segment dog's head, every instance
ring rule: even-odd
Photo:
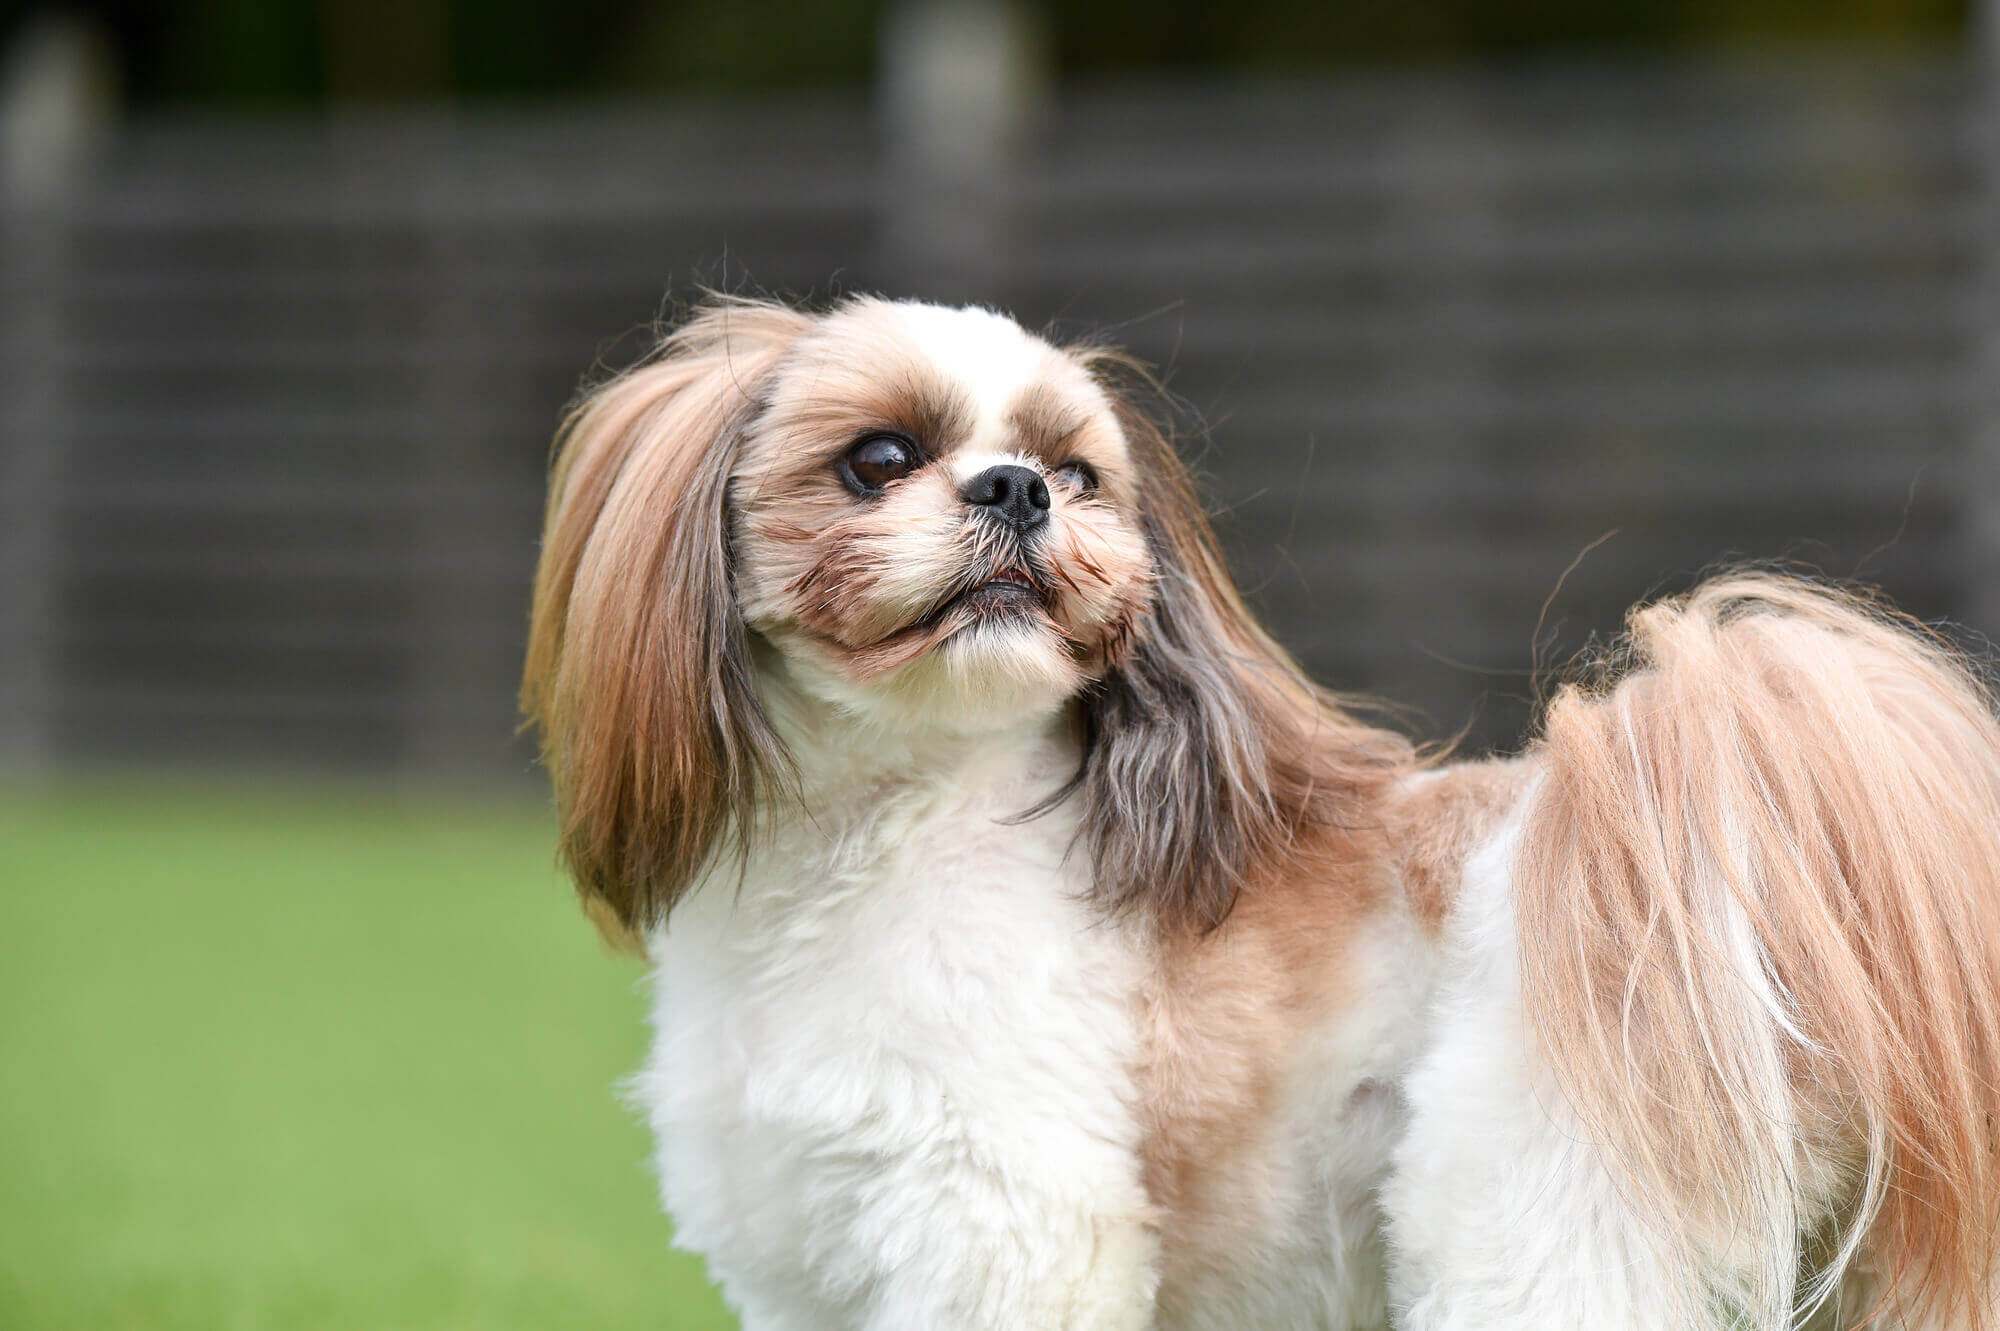
[[[710,304],[665,341],[656,358],[589,393],[558,440],[523,695],[563,805],[565,852],[600,925],[626,938],[658,920],[732,833],[747,834],[781,783],[786,753],[760,699],[758,672],[776,668],[821,702],[883,729],[979,735],[1020,728],[1072,707],[1086,750],[1077,784],[1104,900],[1205,924],[1222,918],[1248,861],[1288,840],[1317,779],[1294,736],[1326,718],[1320,698],[1248,616],[1224,572],[1186,472],[1164,437],[1113,385],[1126,361],[1100,349],[1061,349],[986,311],[858,298],[816,315],[758,301]]]
[[[743,620],[782,654],[812,689],[851,712],[893,727],[1004,728],[1059,705],[1120,657],[1150,597],[1154,570],[1141,529],[1134,458],[1109,397],[1082,363],[985,311],[860,300],[818,318],[781,353],[735,440],[727,515],[736,592]]]

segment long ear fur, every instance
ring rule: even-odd
[[[1565,689],[1551,704],[1540,749],[1544,780],[1526,825],[1516,875],[1525,999],[1554,1074],[1642,1212],[1662,1219],[1673,1267],[1690,1273],[1690,1297],[1724,1301],[1754,1331],[1790,1327],[1801,1303],[1830,1295],[1849,1263],[1875,1281],[1885,1325],[1978,1331],[1994,1327],[2000,1194],[2000,739],[1991,696],[1965,660],[1920,625],[1853,594],[1793,578],[1750,572],[1722,575],[1684,597],[1636,610],[1615,686]],[[1840,1325],[1872,1311],[1866,1298]]]
[[[562,849],[587,908],[609,939],[628,946],[667,911],[702,868],[726,827],[748,833],[760,793],[784,754],[753,693],[748,643],[731,584],[726,505],[737,440],[759,386],[812,319],[776,305],[735,300],[711,304],[663,342],[657,358],[596,388],[572,411],[558,435],[521,697],[522,710],[539,734],[562,816]]]
[[[1149,912],[1167,929],[1211,930],[1224,921],[1245,884],[1353,822],[1385,783],[1409,771],[1417,760],[1404,738],[1355,719],[1337,698],[1314,685],[1255,620],[1229,578],[1187,469],[1160,428],[1132,402],[1136,393],[1159,390],[1142,366],[1114,352],[1092,349],[1078,353],[1114,396],[1138,480],[1140,516],[1156,572],[1153,604],[1123,655],[1086,698],[1085,827],[1100,897],[1112,910]]]

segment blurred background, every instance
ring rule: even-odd
[[[0,1326],[31,1327],[727,1326],[696,1265],[668,1256],[639,1137],[610,1090],[643,1042],[633,971],[598,955],[553,870],[544,793],[512,708],[550,432],[583,375],[629,363],[702,287],[826,299],[857,290],[995,304],[1061,336],[1105,335],[1162,368],[1239,580],[1320,679],[1403,703],[1414,727],[1492,749],[1520,743],[1543,668],[1720,557],[1789,558],[1882,584],[1909,609],[1977,636],[2000,628],[2000,96],[1992,6],[1965,0],[1359,0],[1353,5],[782,1],[640,5],[621,0],[139,0],[0,7],[0,1068]]]

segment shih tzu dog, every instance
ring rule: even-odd
[[[1227,576],[1185,468],[1134,397],[1132,366],[1104,348],[1053,346],[993,312],[856,298],[819,313],[732,299],[702,308],[645,363],[588,393],[558,440],[523,695],[558,793],[564,854],[595,922],[650,965],[657,1035],[636,1092],[655,1131],[666,1206],[751,1329],[1411,1328],[1415,1331],[1773,1331],[1803,1323],[1982,1331],[1995,1327],[2000,1148],[2000,727],[1974,670],[1922,627],[1857,594],[1771,573],[1733,572],[1635,614],[1621,652],[1552,700],[1540,739],[1518,760],[1447,765],[1313,685],[1254,620]]]

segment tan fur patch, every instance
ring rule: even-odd
[[[1386,847],[1377,823],[1375,832],[1324,832],[1293,861],[1268,867],[1244,889],[1227,921],[1210,933],[1172,935],[1164,941],[1154,989],[1147,996],[1145,1033],[1150,1047],[1144,1176],[1161,1213],[1165,1263],[1159,1307],[1170,1314],[1205,1277],[1228,1273],[1272,1223],[1273,1167],[1282,1163],[1270,1151],[1283,1085],[1309,1032],[1330,1021],[1354,998],[1352,953],[1371,923],[1396,908]]]
[[[1036,385],[1022,393],[1009,410],[1008,422],[1022,451],[1032,454],[1053,465],[1061,463],[1071,455],[1075,442],[1091,426],[1091,416],[1049,385]]]
[[[772,406],[782,412],[787,429],[788,461],[819,463],[828,447],[836,451],[872,433],[896,433],[916,443],[927,459],[942,456],[964,442],[975,428],[976,412],[964,390],[948,381],[906,349],[884,355],[863,371],[843,363],[815,372],[802,386],[783,393]]]
[[[1424,776],[1404,788],[1391,802],[1389,813],[1396,858],[1410,910],[1426,933],[1435,938],[1452,911],[1466,858],[1491,835],[1522,794],[1531,771],[1521,760],[1489,760],[1455,765]]]

